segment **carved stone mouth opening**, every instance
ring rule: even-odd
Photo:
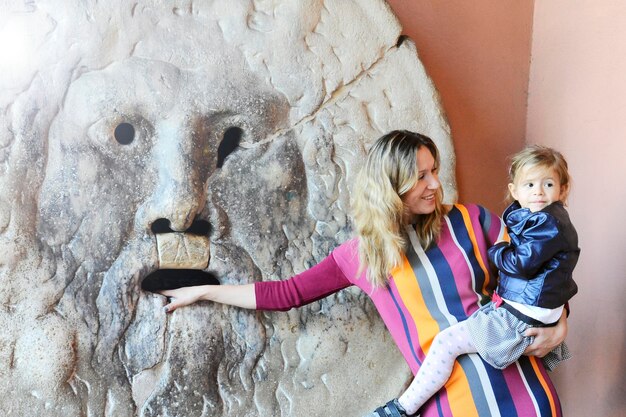
[[[159,269],[147,275],[142,281],[141,286],[143,290],[151,292],[158,292],[163,290],[174,289],[185,287],[203,285],[219,285],[220,283],[215,275],[206,271],[190,269]]]
[[[153,292],[190,286],[205,285],[218,285],[219,281],[214,274],[204,271],[208,267],[210,256],[210,241],[208,237],[210,230],[210,224],[202,220],[196,221],[184,232],[176,232],[171,229],[169,219],[159,219],[152,224],[151,229],[155,232],[158,256],[158,269],[147,275],[142,281],[141,286],[143,290]]]

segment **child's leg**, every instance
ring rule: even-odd
[[[412,415],[432,396],[444,386],[450,376],[456,359],[459,355],[476,352],[475,348],[470,336],[466,323],[462,321],[444,330],[436,336],[426,357],[410,386],[398,399],[401,406],[406,410],[408,415]]]

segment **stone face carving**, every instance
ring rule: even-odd
[[[210,255],[209,252],[209,239],[205,236],[198,236],[186,233],[155,233],[158,255],[158,268],[185,269],[195,269],[202,270],[208,267]]]
[[[390,129],[410,129],[431,135],[443,153],[441,176],[448,202],[455,200],[453,148],[437,96],[409,40],[399,43],[400,27],[386,4],[380,0],[328,1],[107,1],[26,2],[14,0],[1,2],[0,41],[0,78],[0,336],[1,409],[6,415],[87,416],[249,416],[358,415],[397,394],[410,374],[368,299],[353,288],[288,313],[263,313],[201,303],[165,316],[162,297],[140,291],[140,280],[158,268],[205,268],[217,274],[223,284],[288,278],[323,259],[333,247],[350,237],[349,213],[351,183],[371,142]],[[198,220],[209,222],[209,237],[188,232]],[[150,227],[165,218],[173,233],[158,235]],[[217,149],[235,132],[239,143],[223,144],[221,158]]]

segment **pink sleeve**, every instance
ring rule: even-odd
[[[345,276],[335,261],[334,257],[330,255],[315,266],[287,280],[279,281],[268,281],[255,283],[255,290],[257,310],[273,310],[284,311],[316,301],[353,284]]]

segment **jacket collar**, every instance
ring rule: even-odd
[[[527,208],[522,208],[517,200],[516,200],[506,208],[503,214],[503,219],[508,227],[515,232],[520,228],[523,228],[528,219],[538,216],[545,216],[546,213],[551,214],[556,210],[563,209],[563,204],[559,200],[549,205],[537,212],[532,212]]]

